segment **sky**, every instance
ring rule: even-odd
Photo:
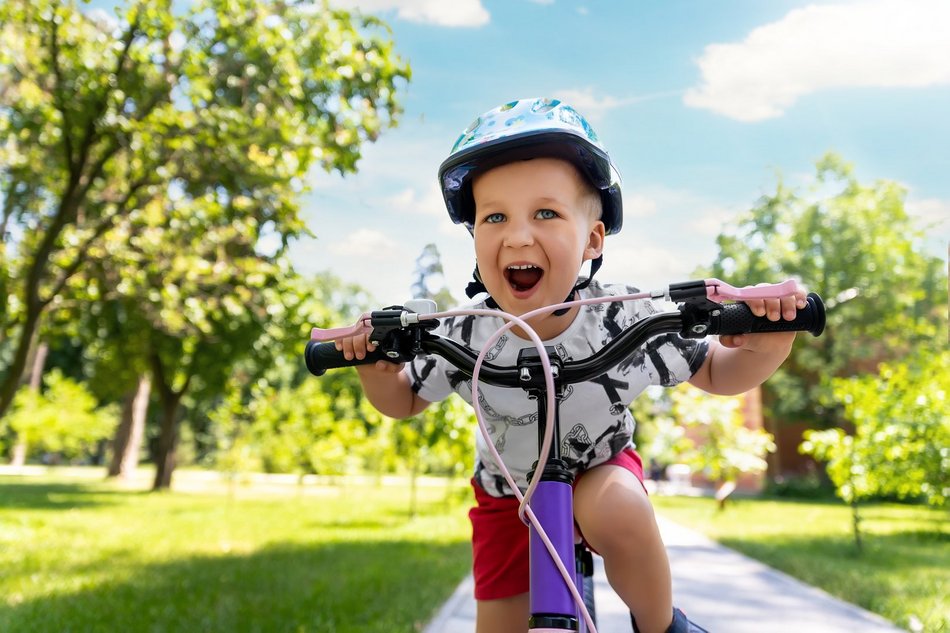
[[[380,16],[390,25],[397,53],[412,66],[412,79],[399,93],[404,109],[399,125],[364,147],[358,173],[344,177],[319,171],[311,174],[301,210],[315,236],[292,246],[292,259],[300,272],[326,271],[367,288],[382,305],[408,300],[416,258],[428,243],[438,245],[449,290],[461,301],[475,261],[468,231],[449,221],[436,180],[437,169],[461,131],[480,113],[518,97],[556,97],[572,105],[589,119],[622,174],[625,222],[621,234],[608,237],[599,279],[654,289],[691,278],[696,266],[711,264],[716,255],[715,236],[781,181],[804,189],[814,183],[814,162],[831,149],[853,164],[859,181],[894,180],[907,187],[907,209],[930,226],[927,249],[946,258],[950,230],[950,3],[945,0],[662,0],[332,0],[334,5]],[[767,280],[726,280],[737,285]]]

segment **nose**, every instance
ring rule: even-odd
[[[534,243],[534,237],[532,227],[530,222],[520,219],[510,219],[506,224],[506,229],[503,242],[504,246],[515,248],[520,247],[529,246]]]

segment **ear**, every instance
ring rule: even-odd
[[[584,261],[595,259],[601,255],[603,251],[605,236],[605,224],[601,221],[597,220],[592,225],[588,236],[583,258]]]

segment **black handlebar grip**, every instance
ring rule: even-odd
[[[379,349],[369,352],[363,360],[358,359],[348,360],[344,357],[343,352],[336,349],[334,343],[330,342],[320,343],[312,340],[307,343],[304,355],[307,368],[314,376],[322,376],[327,370],[332,369],[367,364],[372,364],[379,360],[390,360]]]
[[[809,293],[806,299],[806,306],[798,310],[795,319],[791,321],[782,319],[778,321],[771,321],[764,317],[756,317],[745,303],[728,304],[724,306],[719,317],[711,319],[709,334],[735,334],[792,331],[806,331],[817,337],[823,332],[825,325],[825,308],[820,296],[814,293]]]

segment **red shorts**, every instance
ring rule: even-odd
[[[476,600],[490,600],[511,597],[529,591],[529,529],[519,518],[517,511],[519,503],[514,496],[494,497],[485,492],[481,485],[472,480],[477,505],[470,510],[469,515],[473,528],[473,570]],[[641,457],[629,447],[605,463],[620,466],[630,471],[642,482],[644,478]],[[575,480],[575,484],[584,476],[582,471]]]

